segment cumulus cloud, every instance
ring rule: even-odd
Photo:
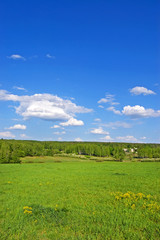
[[[17,54],[13,54],[13,55],[7,57],[14,60],[27,60],[22,56]]]
[[[138,140],[133,136],[120,136],[115,138],[118,139],[116,140],[123,142],[138,142]]]
[[[7,131],[4,131],[6,132],[0,132],[0,137],[3,138],[15,138],[15,134],[14,136],[11,132]]]
[[[79,138],[75,138],[74,141],[78,142],[83,141],[82,139],[78,137]]]
[[[14,130],[25,130],[26,129],[26,125],[16,124],[15,125],[5,129]]]
[[[107,110],[111,111],[118,115],[121,115],[121,112],[120,111],[115,109],[115,107],[111,106],[113,107],[108,107]]]
[[[109,135],[107,136],[106,136],[102,138],[101,139],[101,140],[108,141],[112,141],[113,140]]]
[[[102,127],[98,127],[100,128],[94,128],[93,130],[89,131],[94,134],[107,135],[110,133],[106,131],[104,131]]]
[[[0,90],[0,100],[3,101],[8,101],[19,102],[19,106],[15,107],[16,113],[20,115],[25,119],[32,118],[32,117],[46,120],[57,121],[67,121],[71,119],[71,123],[73,121],[73,117],[74,117],[76,113],[88,113],[92,111],[92,109],[89,109],[82,106],[79,106],[74,103],[70,100],[63,99],[55,95],[49,94],[35,94],[30,96],[28,95],[19,96],[17,95],[11,94],[4,90]],[[78,123],[82,125],[82,121]],[[76,120],[79,121],[81,120]]]
[[[140,95],[141,94],[146,95],[157,94],[155,92],[144,87],[141,87],[137,86],[135,87],[131,89],[130,88],[130,93],[134,95]]]
[[[63,122],[59,124],[62,126],[80,126],[84,125],[84,122],[82,120],[78,120],[74,118],[70,118],[67,122]]]
[[[138,118],[153,117],[160,117],[160,110],[157,110],[157,111],[153,109],[149,108],[151,109],[146,109],[142,106],[137,105],[133,106],[127,105],[129,106],[125,106],[122,111],[123,114],[127,116],[130,116],[132,118]]]

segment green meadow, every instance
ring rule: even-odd
[[[83,161],[76,161],[73,159],[65,161],[58,160],[53,163],[50,159],[39,163],[35,160],[20,164],[0,164],[1,180],[0,190],[1,202],[1,240],[8,239],[39,239],[44,240],[51,239],[55,239],[59,240],[64,239],[69,240],[73,239],[100,240],[111,239],[115,240],[130,239],[137,240],[146,239],[150,240],[155,239],[160,239],[160,163],[138,162],[98,162],[89,160]]]

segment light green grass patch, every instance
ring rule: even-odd
[[[160,215],[159,211],[160,201],[160,167],[159,163],[139,163],[91,162],[80,162],[62,161],[61,163],[29,164],[13,164],[0,166],[1,176],[1,239],[62,239],[103,239],[113,239],[117,240],[124,239],[131,239],[135,240],[140,239],[160,239]],[[129,192],[132,197],[130,201],[126,194]],[[31,213],[24,212],[29,210]]]

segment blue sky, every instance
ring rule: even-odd
[[[2,0],[0,4],[0,67],[0,138],[71,141],[101,141],[132,142],[151,142],[160,143],[160,74],[159,67],[160,59],[159,30],[159,13],[160,7],[158,1],[104,1],[100,0],[94,1],[69,1],[40,0],[16,1]]]

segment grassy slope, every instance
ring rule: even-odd
[[[160,206],[160,182],[159,178],[160,174],[160,163],[124,163],[104,162],[100,163],[96,162],[62,162],[64,163],[26,164],[0,165],[1,171],[1,196],[2,216],[2,234],[1,239],[85,239],[134,239],[160,239],[160,231],[159,226],[160,216],[154,208],[150,210],[142,207],[145,202],[149,204],[149,200],[142,199],[135,203],[136,207],[132,209],[130,204],[127,206],[123,200],[117,201],[111,193],[119,191],[125,193],[129,191],[136,193],[150,194],[154,196],[150,201],[157,202]],[[24,214],[23,209],[24,205],[32,207],[33,214]]]
[[[107,161],[115,161],[114,158],[110,157],[99,157],[80,155],[73,155],[65,154],[67,155],[63,155],[47,156],[35,156],[31,157],[29,156],[21,158],[21,162],[24,163],[45,163],[62,162],[72,162],[77,161],[75,162],[93,161],[100,161],[98,162]]]

